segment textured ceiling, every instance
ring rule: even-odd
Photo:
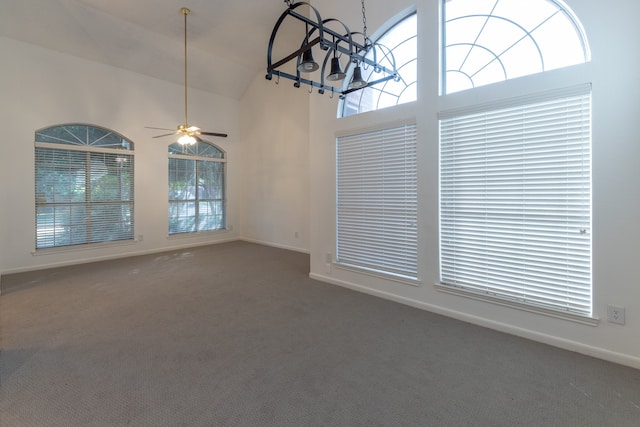
[[[274,24],[287,5],[281,0],[246,0],[224,1],[202,0],[2,0],[2,12],[0,16],[0,34],[62,52],[181,84],[183,80],[183,53],[184,21],[179,8],[186,6],[192,10],[188,18],[188,44],[189,86],[236,99],[240,98],[256,73],[265,69],[267,44]]]

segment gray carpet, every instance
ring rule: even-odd
[[[0,426],[518,426],[640,426],[640,371],[557,349],[309,279],[308,255],[242,242],[218,245],[63,268],[3,276],[1,297]]]

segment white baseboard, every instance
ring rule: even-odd
[[[625,354],[619,353],[554,336],[549,335],[476,316],[443,307],[430,304],[420,301],[373,289],[360,285],[326,276],[320,274],[310,273],[310,278],[361,292],[445,316],[473,324],[535,341],[578,353],[634,368],[640,369],[640,358]]]
[[[310,254],[309,249],[300,248],[287,245],[284,245],[265,241],[241,237],[238,239],[249,243],[253,243],[282,249],[298,252],[306,254]]]
[[[195,247],[212,245],[222,243],[227,243],[235,241],[243,240],[235,237],[233,238],[204,242],[187,242],[180,244],[176,244],[166,247],[137,251],[121,252],[117,254],[104,255],[72,260],[42,264],[35,266],[23,267],[2,271],[2,275],[20,273],[69,266],[104,261],[129,257],[134,256],[139,256],[165,252],[176,250],[181,250]],[[77,250],[87,251],[98,248],[84,248],[82,249],[74,249]],[[134,246],[135,242],[122,245],[123,246]],[[66,250],[69,252],[73,250]]]

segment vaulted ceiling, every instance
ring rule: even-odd
[[[192,9],[188,19],[188,42],[189,86],[239,100],[255,75],[266,67],[266,49],[273,25],[287,6],[281,0],[245,0],[225,1],[203,0],[4,0],[0,17],[0,36],[5,36],[83,58],[130,70],[156,78],[182,84],[184,76],[184,19],[180,12],[182,6]]]

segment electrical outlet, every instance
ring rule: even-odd
[[[613,306],[609,305],[607,308],[607,319],[609,322],[624,325],[625,323],[625,308],[621,307]]]
[[[333,262],[332,255],[331,253],[326,253],[326,263],[331,263]]]

